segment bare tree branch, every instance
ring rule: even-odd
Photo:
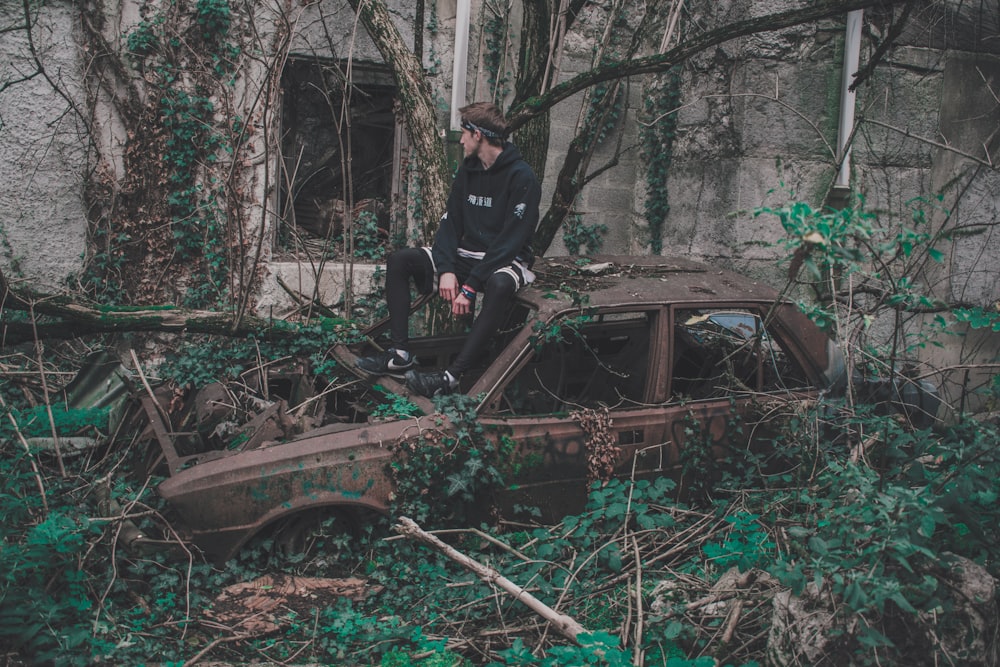
[[[838,15],[849,11],[877,5],[882,6],[887,3],[870,0],[824,0],[802,8],[779,12],[726,25],[683,42],[664,53],[621,61],[616,61],[595,67],[551,88],[548,92],[525,101],[511,111],[509,121],[511,129],[516,129],[532,118],[581,91],[600,83],[635,75],[662,72],[700,52],[739,37],[778,30]],[[918,0],[899,0],[895,4],[912,4]]]
[[[911,133],[908,129],[904,129],[873,119],[861,116],[858,120],[858,124],[868,123],[880,127],[899,133],[907,137],[930,145],[945,151],[949,151],[961,156],[989,169],[994,170],[998,168],[991,158],[985,144],[984,147],[985,159],[977,157],[969,153],[959,150],[953,146]]]
[[[575,643],[578,643],[578,635],[587,631],[574,619],[556,611],[536,598],[532,594],[503,576],[494,569],[478,562],[448,545],[435,536],[421,529],[419,525],[407,517],[399,517],[398,524],[393,528],[396,532],[428,545],[476,575],[485,582],[496,586],[509,593],[553,625],[561,634]]]

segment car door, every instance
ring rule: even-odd
[[[531,509],[534,515],[548,521],[581,509],[585,503],[591,469],[602,464],[620,473],[630,473],[638,452],[649,449],[658,453],[666,432],[661,407],[651,404],[665,392],[666,308],[655,306],[636,309],[621,308],[567,315],[547,324],[536,324],[519,363],[505,377],[489,406],[480,413],[480,422],[495,435],[504,457],[508,487],[498,500],[508,513],[516,506]],[[604,450],[595,451],[592,445],[596,440],[605,444]]]
[[[704,487],[712,482],[712,463],[741,453],[751,446],[765,443],[770,420],[764,415],[766,410],[816,396],[816,381],[807,375],[800,362],[802,354],[774,321],[765,325],[767,312],[763,306],[747,307],[706,304],[701,306],[673,306],[669,317],[670,363],[668,394],[664,415],[666,424],[661,460],[676,472],[683,487]]]

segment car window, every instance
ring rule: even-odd
[[[745,310],[677,309],[673,320],[671,397],[675,400],[696,400],[718,398],[749,392],[766,392],[802,388],[809,385],[805,374],[795,360],[785,352],[777,335],[767,330],[758,314]]]
[[[583,407],[616,406],[639,403],[644,400],[650,360],[650,335],[656,312],[635,311],[610,313],[599,315],[578,315],[562,319],[554,324],[538,324],[532,338],[532,352],[528,361],[504,388],[501,412],[516,415],[559,413]]]

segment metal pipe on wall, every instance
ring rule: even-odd
[[[851,89],[854,74],[858,71],[860,59],[861,35],[863,10],[855,10],[848,13],[846,26],[840,109],[838,127],[838,152],[839,168],[834,187],[840,189],[850,189],[851,151],[849,144],[853,132],[856,106],[856,91]]]
[[[471,0],[457,0],[453,68],[453,76],[451,96],[451,131],[460,131],[460,118],[459,109],[465,105],[468,51],[471,9]]]

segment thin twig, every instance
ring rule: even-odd
[[[994,163],[987,152],[986,158],[982,159],[964,151],[960,150],[949,144],[940,142],[918,135],[912,133],[907,129],[901,129],[895,126],[870,118],[862,117],[858,119],[859,123],[869,123],[876,126],[896,132],[905,136],[943,150],[951,152],[973,161],[992,170],[998,169]]]
[[[732,639],[739,621],[742,612],[743,600],[737,599],[732,608],[729,614],[727,621],[721,640],[721,644],[728,644]]]
[[[8,407],[8,405],[0,393],[0,405],[7,414],[16,435],[19,441],[24,448],[33,471],[40,494],[42,505],[45,512],[48,513],[47,495],[41,474],[30,448],[15,418]]]
[[[193,657],[183,663],[183,667],[191,667],[199,662],[201,658],[213,649],[220,644],[225,643],[243,640],[250,636],[246,634],[238,634],[230,637],[218,637],[213,640]]]
[[[634,644],[633,663],[634,667],[641,667],[643,664],[643,653],[642,646],[643,624],[642,577],[643,570],[637,540],[633,534],[633,548],[635,560],[636,572],[635,597],[636,609],[636,626]]]
[[[43,343],[38,339],[37,324],[32,302],[30,309],[30,319],[34,336],[35,350],[46,410],[49,422],[60,475],[63,479],[67,477],[66,471],[62,454],[60,440],[53,413],[44,365],[43,352]]]

